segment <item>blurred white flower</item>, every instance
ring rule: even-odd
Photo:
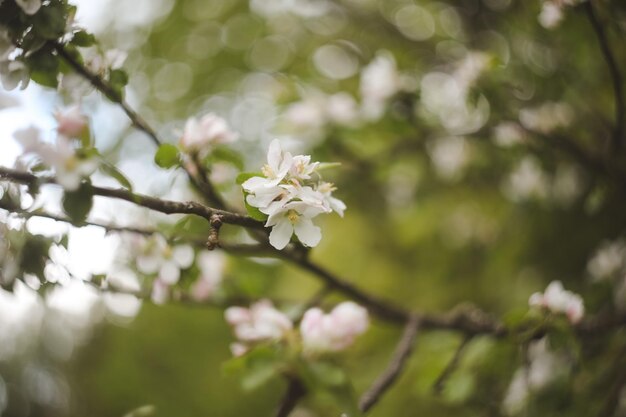
[[[352,302],[343,302],[335,307],[330,313],[326,314],[319,308],[312,308],[306,311],[300,325],[300,329],[304,350],[310,352],[332,352],[342,350],[353,344],[355,338],[365,332],[369,325],[368,315],[366,309]]]
[[[503,185],[506,196],[515,201],[527,199],[532,197],[537,198],[544,198],[547,194],[549,186],[548,180],[538,161],[534,157],[526,156],[521,160],[513,170]]]
[[[379,51],[376,56],[361,72],[360,86],[360,90],[362,101],[362,110],[365,118],[372,120],[378,120],[383,114],[388,100],[400,90],[401,86],[401,78],[397,70],[395,59],[392,54],[387,51]]]
[[[507,415],[514,415],[521,411],[526,403],[530,393],[539,391],[559,377],[567,373],[569,369],[568,363],[565,357],[549,350],[547,336],[539,340],[531,342],[528,348],[528,364],[516,371],[510,384],[502,404],[503,410]]]
[[[149,275],[156,274],[158,279],[164,284],[169,285],[173,285],[177,283],[180,277],[180,271],[190,267],[194,259],[194,251],[192,247],[188,245],[178,245],[171,247],[162,235],[155,235],[145,241],[143,245],[139,250],[139,254],[136,258],[136,265],[138,270],[143,273]]]
[[[197,301],[203,301],[211,298],[218,288],[223,278],[223,274],[226,260],[224,254],[217,251],[203,251],[197,254],[196,259],[196,263],[199,267],[200,273],[197,280],[193,283],[190,289],[190,293],[192,298]]]
[[[579,322],[582,318],[584,314],[584,306],[582,298],[578,295],[564,289],[561,281],[554,281],[549,284],[544,293],[535,293],[530,296],[529,301],[529,306],[544,308],[554,313],[566,315],[570,322],[574,324]]]
[[[249,309],[241,307],[229,307],[225,312],[225,318],[228,323],[233,326],[235,335],[240,342],[251,343],[267,341],[277,341],[285,337],[287,333],[291,331],[293,327],[291,320],[283,313],[273,307],[272,303],[267,300],[262,300],[251,305]]]
[[[31,127],[19,130],[14,133],[14,137],[23,148],[25,153],[32,153],[39,157],[45,165],[55,169],[56,182],[66,190],[71,191],[78,189],[82,180],[92,174],[98,168],[98,161],[93,158],[85,158],[78,156],[71,140],[62,135],[58,136],[54,144],[51,144],[41,141],[39,128]]]
[[[494,140],[497,145],[506,148],[519,144],[523,141],[524,137],[524,132],[521,127],[517,123],[508,121],[510,122],[501,122],[495,126],[493,130]]]
[[[560,23],[563,18],[563,14],[562,7],[555,2],[549,1],[543,1],[541,11],[538,17],[540,24],[544,27],[550,29],[555,28]]]
[[[623,273],[626,266],[626,242],[621,239],[617,239],[619,240],[603,242],[601,246],[597,249],[593,256],[587,263],[587,269],[591,276],[596,280],[600,280],[614,277],[620,273]]]
[[[570,106],[566,103],[554,102],[547,102],[537,107],[531,108],[526,108],[519,111],[519,119],[522,125],[528,129],[535,130],[544,133],[548,133],[558,128],[567,127],[573,121],[574,115]]]
[[[213,146],[230,143],[238,139],[238,134],[232,131],[224,119],[212,113],[208,113],[199,119],[193,118],[189,118],[186,122],[183,134],[180,140],[180,145],[183,150],[189,153],[198,153],[201,157],[207,154]]]

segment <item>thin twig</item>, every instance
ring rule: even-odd
[[[359,403],[359,409],[364,413],[371,409],[381,398],[384,393],[390,388],[397,379],[404,368],[407,360],[410,356],[414,346],[420,324],[420,320],[416,315],[412,315],[406,325],[402,336],[399,342],[388,366],[385,370],[375,381],[372,385],[361,397]]]
[[[593,7],[593,1],[590,0],[583,3],[588,19],[593,28],[599,43],[601,51],[608,68],[612,80],[615,105],[615,124],[612,145],[612,150],[617,150],[621,148],[623,144],[624,134],[626,129],[625,125],[626,121],[625,116],[625,105],[622,86],[623,81],[617,61],[611,48],[605,31],[596,14]]]
[[[472,340],[473,336],[466,336],[461,342],[454,354],[452,358],[442,372],[433,385],[433,391],[438,395],[442,393],[446,383],[449,378],[456,369],[459,364],[465,349],[471,340]]]

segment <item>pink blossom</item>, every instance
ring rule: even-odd
[[[79,106],[75,105],[68,108],[62,111],[57,112],[54,116],[58,123],[57,129],[58,133],[68,138],[78,138],[84,133],[88,125],[88,117],[82,113]]]
[[[236,337],[242,342],[258,342],[274,340],[275,341],[282,339],[293,327],[291,320],[283,313],[273,307],[272,303],[268,300],[263,300],[251,305],[249,309],[241,307],[230,307],[225,312],[225,318],[228,323],[233,326]]]
[[[345,349],[353,343],[357,336],[363,333],[367,330],[369,324],[368,315],[366,309],[352,302],[343,302],[335,307],[329,314],[325,314],[320,308],[311,308],[305,313],[300,326],[304,349],[311,352],[338,351]]]
[[[571,292],[564,289],[561,281],[554,281],[549,284],[544,293],[535,293],[530,296],[528,304],[532,307],[540,307],[548,310],[554,313],[558,313],[565,314],[571,323],[576,323],[580,321],[584,314],[584,304],[582,298],[577,294]]]

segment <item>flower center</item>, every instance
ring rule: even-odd
[[[300,216],[299,215],[295,210],[289,210],[287,213],[287,217],[292,224],[295,224],[298,220]]]

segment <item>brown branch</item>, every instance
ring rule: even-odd
[[[144,207],[166,214],[193,214],[204,218],[211,222],[212,215],[219,215],[223,223],[231,224],[253,229],[264,229],[264,224],[248,216],[217,209],[206,206],[192,201],[186,202],[181,202],[166,200],[131,192],[124,189],[94,186],[90,185],[91,190],[94,195],[123,200]],[[56,184],[55,177],[39,177],[29,173],[15,170],[8,168],[0,167],[0,177],[15,182],[26,184]]]
[[[359,409],[364,413],[368,411],[380,400],[382,396],[393,384],[402,372],[413,349],[420,325],[420,321],[417,315],[412,315],[406,325],[402,336],[399,342],[388,366],[385,370],[375,381],[372,385],[361,397],[359,403]]]
[[[615,114],[615,124],[612,145],[612,150],[619,150],[623,145],[624,135],[626,128],[625,110],[626,106],[624,100],[623,90],[622,86],[623,82],[619,67],[617,61],[611,48],[605,31],[596,14],[593,7],[593,0],[590,0],[583,3],[586,15],[592,26],[597,38],[604,59],[607,65],[609,71],[613,86]]]
[[[297,378],[293,377],[287,377],[288,383],[287,389],[284,396],[279,405],[275,414],[276,417],[287,417],[293,410],[296,406],[299,401],[306,395],[306,390],[303,384]]]

